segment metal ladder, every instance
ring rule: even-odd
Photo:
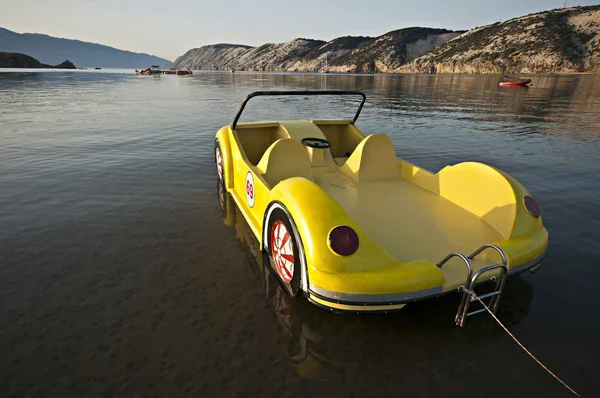
[[[495,288],[492,292],[478,296],[481,299],[490,298],[488,307],[495,314],[498,308],[500,300],[505,284],[508,273],[506,253],[497,246],[492,244],[485,244],[468,256],[455,252],[448,255],[436,265],[440,268],[449,260],[454,257],[461,258],[468,268],[468,273],[466,283],[458,288],[463,294],[455,319],[456,325],[463,327],[466,321],[467,317],[487,310],[484,308],[470,312],[468,312],[469,308],[471,302],[476,301],[474,289],[478,280],[482,275],[500,268],[501,273],[499,278],[494,276],[490,279],[496,282]],[[473,269],[471,260],[482,252],[489,249],[496,250],[500,255],[502,260],[502,264],[495,264],[482,268],[473,275]]]

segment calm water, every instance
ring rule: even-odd
[[[191,77],[151,77],[104,71],[96,72],[0,73],[0,391],[2,396],[251,396],[454,396],[566,396],[570,394],[535,363],[486,315],[471,318],[463,330],[452,324],[459,298],[451,296],[410,305],[398,313],[380,316],[333,315],[301,300],[289,301],[244,240],[248,233],[242,221],[234,227],[226,226],[218,204],[212,146],[216,129],[231,122],[244,96],[258,89],[361,89],[370,99],[357,125],[366,133],[389,133],[400,157],[435,171],[448,164],[469,160],[486,162],[512,174],[528,188],[539,203],[551,238],[548,258],[540,272],[510,279],[498,316],[530,350],[583,396],[599,396],[598,370],[599,344],[600,226],[600,76],[535,77],[531,88],[499,88],[495,76],[355,76],[241,73],[196,73]],[[328,117],[352,114],[354,104],[331,100],[308,103],[293,99],[252,101],[246,118]]]

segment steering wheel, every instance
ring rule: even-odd
[[[308,138],[303,138],[301,141],[302,144],[309,147],[314,148],[320,149],[329,148],[333,145],[327,140],[319,138],[307,137]]]

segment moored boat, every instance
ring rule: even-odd
[[[155,69],[155,68],[154,64],[152,68],[148,68],[141,70],[135,70],[136,74],[143,75],[149,75],[160,74],[169,75],[173,74],[178,75],[191,75],[192,73],[191,69],[186,68],[183,70],[177,70],[173,69],[169,70],[165,70]]]
[[[136,74],[149,75],[158,74],[162,74],[163,72],[162,70],[158,69],[159,67],[159,65],[152,65],[151,67],[141,70],[138,71],[136,68],[135,72],[136,70]]]
[[[507,76],[502,76],[501,80],[498,85],[505,86],[524,86],[530,83],[532,79],[523,79],[515,78]]]
[[[185,68],[185,70],[178,70],[176,71],[176,75],[191,75],[192,73],[192,72],[189,68]]]

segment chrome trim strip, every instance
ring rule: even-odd
[[[544,253],[533,260],[530,261],[509,269],[509,276],[512,275],[518,274],[539,265],[543,262],[546,256],[547,252],[544,252]]]
[[[341,309],[328,306],[310,299],[310,296],[308,299],[311,304],[328,311],[338,314],[385,314],[397,312],[402,311],[404,307],[397,308],[390,306],[390,308],[381,309],[375,310],[371,310],[367,309],[371,306],[366,305],[362,305],[363,309],[357,309],[359,308],[351,309]],[[357,307],[360,305],[355,304],[352,306]]]
[[[438,286],[418,291],[402,293],[386,294],[365,294],[347,293],[335,292],[310,284],[309,294],[313,294],[325,300],[347,305],[395,305],[417,300],[417,299],[442,294],[442,286]]]

